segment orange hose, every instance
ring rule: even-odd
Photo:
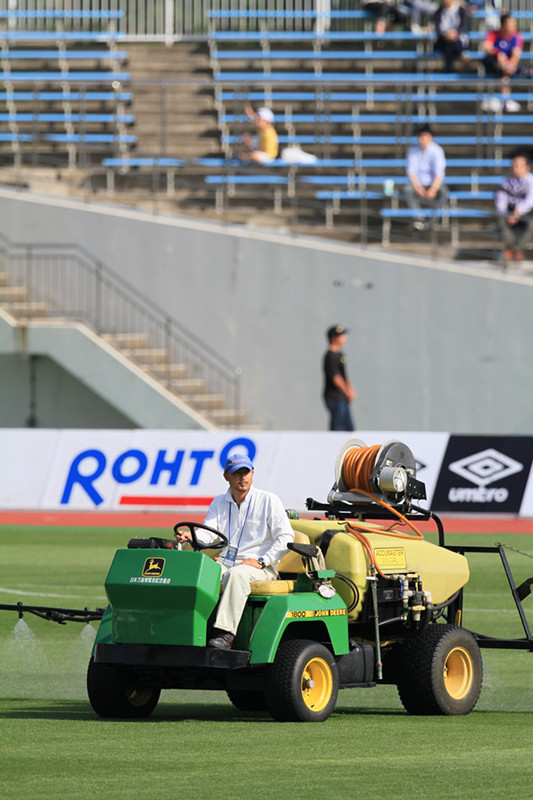
[[[381,446],[376,445],[371,447],[354,448],[348,451],[345,456],[342,467],[342,472],[344,481],[347,486],[358,486],[367,492],[371,492],[372,488],[369,482],[378,452]]]
[[[360,542],[368,554],[371,564],[380,576],[387,579],[386,575],[380,570],[376,562],[372,545],[361,530],[382,535],[408,539],[424,539],[423,535],[418,528],[399,511],[376,496],[370,485],[370,478],[380,445],[370,447],[356,448],[348,451],[345,456],[342,467],[342,476],[346,485],[352,487],[348,491],[354,493],[363,494],[379,504],[398,517],[398,521],[392,527],[401,523],[406,525],[413,531],[415,535],[393,530],[373,523],[354,522],[352,523],[346,522],[345,530]]]

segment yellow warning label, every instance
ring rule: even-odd
[[[335,616],[343,616],[347,614],[347,610],[345,608],[341,609],[327,609],[305,610],[291,611],[287,612],[286,618],[293,619],[313,618]]]
[[[392,547],[388,548],[376,548],[374,551],[375,558],[377,566],[382,569],[403,571],[407,570],[405,551],[404,547]]]

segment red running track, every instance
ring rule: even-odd
[[[0,525],[96,527],[151,528],[160,528],[171,530],[176,521],[202,522],[204,513],[172,512],[92,512],[52,511],[0,511]],[[441,517],[446,533],[514,534],[533,535],[533,518],[501,517],[446,517]],[[433,522],[416,523],[422,532],[435,532],[436,528]]]

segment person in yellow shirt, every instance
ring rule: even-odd
[[[246,113],[255,125],[257,134],[254,138],[247,133],[242,139],[246,149],[239,157],[243,160],[258,163],[267,163],[277,157],[279,149],[278,137],[273,123],[274,119],[274,115],[270,108],[262,107],[255,112],[251,106],[247,105],[245,109]]]

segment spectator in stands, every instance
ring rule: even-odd
[[[495,204],[504,246],[504,257],[505,261],[513,260],[520,261],[524,259],[524,247],[533,237],[533,176],[530,171],[530,163],[528,157],[520,154],[513,157],[511,174],[505,178],[495,194]]]
[[[245,109],[247,115],[252,121],[256,128],[257,135],[253,137],[247,134],[243,137],[243,143],[246,148],[244,152],[240,154],[239,158],[246,161],[265,164],[271,161],[277,157],[279,148],[278,137],[274,125],[274,115],[270,108],[262,107],[255,112],[251,106],[247,105]]]
[[[462,57],[466,59],[468,46],[468,17],[465,9],[458,0],[442,0],[442,4],[433,16],[436,35],[435,50],[442,53],[444,60],[444,72],[452,72],[454,63],[457,58]]]
[[[446,164],[446,160],[443,148],[434,141],[434,132],[429,124],[425,124],[417,130],[418,143],[409,147],[407,154],[407,165],[406,170],[410,182],[401,192],[409,208],[413,210],[421,209],[421,204],[437,207],[443,207],[447,199],[448,191],[444,183]],[[422,212],[417,220],[412,224],[416,230],[423,230],[427,227],[424,215]]]
[[[328,329],[327,336],[329,343],[329,347],[325,354],[323,361],[324,383],[324,391],[323,395],[325,403],[330,413],[330,422],[329,431],[351,431],[355,430],[350,408],[350,403],[356,398],[356,393],[348,377],[346,370],[346,358],[342,351],[342,347],[346,341],[347,330],[342,325],[335,325]]]
[[[367,11],[375,17],[375,33],[380,34],[385,33],[392,25],[405,23],[409,18],[409,10],[406,4],[400,0],[363,0],[362,6],[365,11]]]
[[[491,30],[498,27],[501,10],[501,0],[465,0],[467,8],[471,14],[475,14],[479,12],[484,12],[484,18],[483,22],[485,30]]]
[[[425,17],[426,23],[433,19],[436,9],[436,5],[430,0],[405,0],[405,5],[407,6],[409,15],[411,32],[416,34],[429,33],[430,31],[427,24],[424,28],[422,25],[422,18]]]
[[[486,37],[483,46],[485,53],[483,61],[486,75],[492,77],[498,77],[502,79],[502,87],[503,103],[497,97],[490,98],[482,104],[483,110],[499,113],[503,110],[509,112],[519,112],[520,104],[509,97],[510,93],[509,83],[511,78],[524,73],[519,63],[523,49],[523,39],[517,28],[516,20],[509,14],[502,14],[499,29],[489,32]]]

